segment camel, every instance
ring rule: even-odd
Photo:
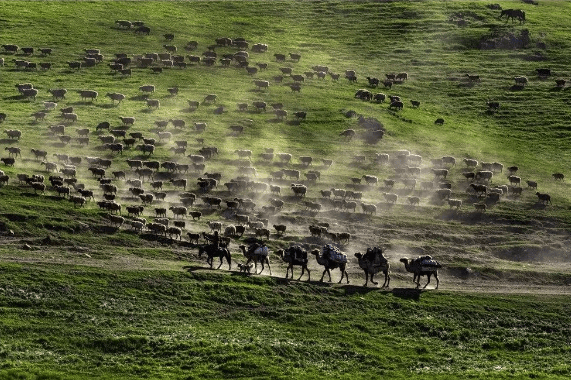
[[[346,276],[347,284],[349,283],[348,275],[346,271],[346,263],[341,263],[331,260],[323,255],[321,255],[319,249],[315,249],[310,252],[317,257],[316,258],[319,265],[326,267],[320,280],[322,283],[325,273],[328,273],[329,277],[329,282],[331,282],[331,274],[329,270],[339,268],[341,271],[341,278],[338,283],[342,282],[344,276]]]
[[[423,289],[430,283],[430,279],[433,274],[437,282],[435,289],[438,289],[439,281],[437,272],[438,268],[442,267],[438,262],[434,260],[429,256],[423,256],[416,259],[410,260],[406,257],[399,260],[405,264],[406,270],[414,274],[413,278],[413,282],[417,284],[417,288],[420,287],[420,276],[427,276],[428,280],[426,284]]]
[[[229,270],[231,270],[231,254],[227,248],[220,247],[218,248],[214,245],[203,245],[199,247],[199,257],[201,257],[202,253],[206,253],[207,257],[207,262],[212,269],[213,265],[213,257],[220,257],[220,265],[216,268],[219,269],[222,265],[225,257],[229,266]]]
[[[247,259],[246,265],[253,261],[255,265],[255,274],[260,274],[262,273],[265,267],[265,264],[267,264],[271,275],[271,269],[268,254],[256,253],[256,249],[260,247],[259,245],[250,245],[246,251],[245,245],[240,245],[239,247],[242,251],[244,255]],[[261,272],[257,273],[257,265],[258,261],[261,263],[262,267]]]
[[[301,274],[297,280],[299,281],[305,272],[306,270],[308,274],[308,283],[310,280],[310,271],[307,266],[308,263],[307,252],[299,247],[290,247],[286,249],[278,251],[278,255],[281,257],[284,262],[288,263],[288,266],[286,270],[286,275],[285,277],[287,280],[290,269],[293,280],[293,266],[301,266],[302,270]]]
[[[375,285],[379,284],[373,280],[373,275],[379,272],[383,272],[385,276],[385,281],[381,288],[389,287],[390,281],[390,264],[386,258],[383,255],[382,249],[377,247],[372,248],[374,249],[368,248],[365,256],[360,253],[355,253],[359,263],[359,266],[364,270],[365,274],[366,283],[364,284],[365,288],[368,284],[370,273],[370,281]]]

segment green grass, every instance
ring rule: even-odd
[[[11,338],[2,342],[3,372],[32,374],[53,373],[56,378],[81,378],[84,373],[93,378],[225,378],[262,377],[271,378],[312,377],[367,378],[381,376],[396,378],[411,376],[444,378],[488,376],[502,378],[515,375],[547,377],[569,376],[570,367],[564,364],[568,355],[569,307],[564,296],[519,296],[459,295],[452,292],[419,292],[400,288],[391,293],[351,286],[341,287],[289,283],[275,278],[189,272],[157,271],[111,271],[79,266],[3,264],[1,284],[2,336]]]
[[[499,11],[489,9],[484,1],[394,1],[112,2],[0,2],[0,44],[54,48],[51,57],[0,54],[7,62],[0,70],[0,111],[8,115],[0,129],[20,129],[23,139],[10,142],[2,131],[0,148],[19,145],[23,153],[14,167],[0,167],[12,179],[0,189],[0,228],[14,232],[0,241],[0,379],[159,378],[543,378],[569,378],[568,296],[483,294],[476,287],[524,290],[527,286],[552,287],[565,294],[570,283],[568,239],[571,217],[568,180],[555,183],[550,174],[561,171],[569,178],[571,97],[568,87],[556,90],[554,79],[569,79],[570,2],[542,1],[537,5],[502,0],[502,8],[524,8],[528,18],[524,25],[498,20]],[[344,249],[350,255],[369,246],[384,245],[393,265],[392,291],[361,289],[356,262],[350,262],[352,285],[342,287],[281,281],[275,277],[243,277],[234,272],[205,272],[193,245],[109,227],[105,213],[92,202],[77,210],[50,190],[38,195],[15,179],[18,173],[49,175],[29,152],[33,148],[70,155],[114,158],[110,171],[127,170],[125,159],[144,157],[132,147],[117,157],[101,148],[95,126],[104,120],[120,128],[119,116],[134,116],[137,123],[129,129],[155,138],[155,120],[182,118],[188,124],[208,122],[206,133],[198,134],[190,127],[173,131],[174,139],[189,141],[188,155],[201,149],[195,138],[204,138],[204,145],[220,147],[220,155],[208,161],[206,171],[223,173],[223,183],[237,176],[235,149],[252,149],[259,181],[280,167],[257,158],[265,147],[293,154],[292,168],[301,169],[297,159],[303,155],[334,159],[333,167],[312,166],[323,173],[318,184],[310,184],[307,200],[318,201],[320,189],[350,188],[350,178],[372,173],[382,179],[395,177],[394,168],[373,163],[374,154],[405,149],[423,156],[421,181],[432,181],[430,159],[452,154],[459,162],[449,173],[453,196],[466,202],[458,213],[430,199],[431,191],[397,189],[399,204],[386,206],[381,189],[362,187],[364,201],[380,206],[376,216],[334,211],[327,204],[317,216],[306,212],[288,188],[291,180],[273,182],[281,185],[285,209],[269,217],[271,223],[288,223],[288,234],[268,242],[273,251],[294,242],[314,247],[329,241],[307,237],[307,224],[326,221],[334,232],[351,232],[353,239]],[[200,66],[165,70],[160,76],[134,66],[131,78],[112,74],[107,65],[115,53],[140,54],[163,51],[163,33],[174,33],[180,54],[200,54],[222,35],[268,44],[268,53],[250,53],[250,62],[268,62],[268,69],[250,77],[244,69]],[[461,161],[462,157],[519,166],[521,179],[539,181],[539,191],[551,194],[554,205],[538,207],[534,190],[524,190],[521,199],[506,198],[483,214],[473,212]],[[445,264],[439,292],[414,292],[398,257],[429,253]],[[382,78],[389,72],[408,72],[409,81],[371,91],[401,96],[406,107],[401,111],[353,98],[356,90],[367,87],[366,75]],[[333,73],[356,69],[358,82],[307,79],[299,94],[272,79],[286,66],[301,74],[315,65],[327,65]],[[65,132],[74,138],[78,128],[89,127],[90,146],[65,145],[47,132],[50,125],[61,124],[59,108],[73,106],[80,119]],[[365,131],[340,112],[348,109],[383,122],[387,134],[374,146],[359,138],[347,142],[338,133],[352,127],[360,138]],[[531,42],[525,48],[481,50],[480,43],[494,38],[520,34],[528,29]],[[277,122],[271,112],[237,111],[236,103],[281,102],[290,113],[287,122]],[[210,210],[199,202],[192,208],[205,213],[201,221],[186,220],[189,232],[206,231],[210,219],[233,223],[225,210]],[[50,99],[49,88],[68,88],[67,97],[41,122],[29,116]],[[106,59],[96,67],[70,71],[65,62],[81,59],[86,48],[100,48]],[[114,27],[115,19],[142,20],[153,29],[148,37]],[[54,63],[50,71],[17,71],[13,58]],[[149,111],[138,87],[154,83],[161,108]],[[173,142],[159,142],[152,160],[189,162],[172,154]],[[14,84],[31,82],[40,91],[36,101],[22,100]],[[217,103],[189,112],[186,100],[200,100],[212,92],[218,95]],[[98,189],[97,182],[81,163],[77,177],[87,188]],[[301,53],[301,62],[275,62],[273,53]],[[93,103],[80,100],[77,89],[98,90],[99,98]],[[230,136],[228,126],[252,119],[241,136]],[[141,203],[123,187],[118,197],[123,206]],[[109,92],[123,92],[127,99],[116,106],[104,95]],[[245,193],[261,208],[273,195]],[[512,87],[516,75],[526,75],[530,81],[523,90]],[[271,81],[268,91],[256,91],[253,78]],[[494,115],[487,112],[486,100],[498,100],[502,105]],[[554,74],[548,79],[537,78],[535,68],[548,67]],[[235,197],[221,185],[210,193],[227,199]],[[408,207],[406,196],[421,195],[421,207]],[[178,190],[166,183],[169,204],[177,201]],[[198,51],[186,52],[182,47],[191,39],[199,42]],[[285,269],[272,254],[273,271],[281,277]],[[151,222],[156,208],[167,203],[148,206],[144,215]],[[307,119],[297,124],[291,114],[307,110]],[[198,192],[195,181],[202,173],[190,173],[190,191]],[[481,82],[469,85],[466,73],[481,75]],[[506,183],[505,172],[494,176],[494,184]],[[171,97],[166,89],[177,85],[181,92]],[[366,163],[354,163],[355,155],[366,155]],[[214,116],[213,108],[223,105],[226,112]],[[219,54],[236,52],[235,48],[218,48]],[[410,99],[422,102],[418,109],[410,108]],[[438,117],[446,119],[443,127],[433,124]],[[232,244],[234,262],[241,257]]]

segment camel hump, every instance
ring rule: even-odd
[[[422,269],[423,270],[428,271],[443,267],[442,266],[442,265],[437,262],[436,260],[430,259],[424,259],[420,261],[420,265]]]
[[[338,263],[347,263],[347,256],[341,252],[338,248],[330,244],[326,244],[323,248],[322,252],[324,257],[331,261]]]
[[[254,249],[254,254],[262,256],[268,256],[269,252],[269,250],[267,246],[260,246]]]

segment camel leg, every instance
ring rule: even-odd
[[[229,267],[229,270],[231,270],[231,256],[229,253],[226,257]]]
[[[269,260],[270,259],[266,257],[266,260],[268,267],[270,275],[271,276],[272,274],[270,265]],[[292,273],[292,279],[293,277],[293,271]]]
[[[343,271],[343,272],[345,275],[347,283],[348,284],[350,283],[348,278],[348,274],[346,270]]]
[[[218,269],[222,266],[224,257],[222,255],[220,258],[220,265],[216,268]]]
[[[285,278],[287,279],[289,275],[290,268],[291,268],[292,274],[292,280],[293,278],[293,267],[291,265],[287,265],[289,266],[286,269],[286,274]]]
[[[390,275],[388,271],[388,270],[384,272],[385,276],[385,281],[382,287],[387,287],[388,289],[390,282]]]
[[[302,265],[302,270],[300,275],[298,279],[297,280],[297,281],[301,281],[300,280],[303,275],[305,271],[305,269]],[[292,273],[292,280],[293,278],[293,271]]]
[[[438,289],[439,283],[439,281],[437,272],[434,272],[434,276],[437,282],[436,285],[435,289]]]
[[[322,276],[320,280],[320,282],[323,282],[323,280],[325,273],[329,270],[326,268],[323,272]]]
[[[310,282],[310,270],[306,267],[308,266],[303,266],[302,269],[305,269],[308,273],[308,280],[306,281]]]
[[[378,282],[376,282],[373,280],[374,274],[375,273],[371,273],[370,277],[371,281],[374,285],[378,285]]]
[[[366,281],[364,285],[364,287],[367,287],[368,285],[369,278],[368,271],[366,270],[363,272],[365,273],[365,277]]]
[[[423,288],[424,290],[427,287],[430,282],[431,277],[431,273],[428,273],[427,276],[427,282]]]

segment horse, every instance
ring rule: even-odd
[[[507,22],[508,22],[510,17],[512,18],[512,22],[514,22],[516,17],[517,18],[519,19],[520,23],[525,22],[525,13],[523,10],[517,9],[507,9],[501,11],[501,15],[499,17],[500,20],[505,14],[507,16],[506,21]]]
[[[206,253],[207,257],[207,262],[212,269],[213,265],[213,261],[214,257],[220,257],[220,265],[216,268],[219,269],[222,265],[225,257],[229,266],[229,270],[231,270],[231,254],[227,248],[219,247],[218,248],[214,245],[204,245],[199,247],[199,257],[201,257],[202,253]]]

